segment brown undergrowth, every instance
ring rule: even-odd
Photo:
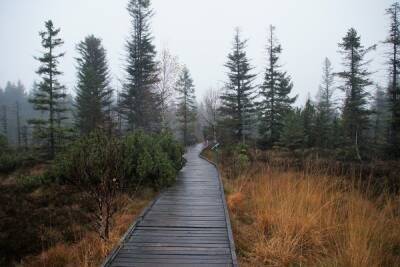
[[[363,188],[357,178],[343,178],[321,174],[321,170],[314,170],[310,167],[307,171],[272,168],[267,163],[258,161],[253,163],[235,178],[230,177],[231,167],[222,159],[220,168],[222,173],[240,266],[379,266],[400,266],[400,195],[383,191],[377,195],[373,188]]]
[[[131,199],[126,193],[118,197],[118,202],[123,208],[115,215],[112,229],[110,233],[110,239],[106,242],[99,237],[98,233],[90,231],[77,231],[74,238],[77,242],[64,243],[66,242],[60,242],[49,248],[43,251],[38,255],[27,257],[23,259],[21,266],[38,267],[62,267],[73,266],[90,267],[99,266],[108,254],[118,243],[120,239],[127,230],[135,218],[154,197],[155,193],[149,190]],[[70,225],[71,228],[80,226]]]

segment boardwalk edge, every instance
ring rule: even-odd
[[[134,231],[139,222],[143,221],[142,220],[145,216],[151,209],[158,200],[162,194],[162,190],[155,198],[155,199],[150,202],[142,211],[139,215],[134,221],[119,241],[117,247],[112,250],[108,255],[100,266],[101,267],[109,267],[115,257],[123,246],[125,242],[131,235]]]
[[[234,241],[232,230],[229,213],[228,210],[225,197],[224,188],[222,180],[219,169],[216,163],[210,160],[204,156],[202,154],[204,150],[208,148],[206,145],[201,151],[199,155],[199,157],[213,165],[216,168],[220,185],[220,189],[224,208],[225,215],[225,219],[227,226],[228,236],[230,244],[230,248],[232,257],[232,264],[234,267],[238,267],[237,259]]]

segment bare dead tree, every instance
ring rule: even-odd
[[[159,61],[159,80],[156,86],[156,90],[159,95],[161,111],[161,122],[162,130],[165,130],[167,127],[167,114],[169,106],[169,103],[173,95],[176,82],[177,81],[180,67],[176,56],[173,56],[167,48],[164,48],[161,53]]]
[[[220,91],[215,89],[210,88],[206,93],[206,94],[203,99],[204,106],[203,113],[202,115],[205,121],[208,125],[212,129],[214,142],[216,142],[217,138],[217,130],[216,130],[218,118],[218,111],[220,104]]]

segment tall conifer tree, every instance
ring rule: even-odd
[[[390,119],[390,115],[388,102],[388,96],[383,88],[377,85],[372,105],[372,111],[373,113],[371,117],[373,129],[372,130],[373,143],[375,155],[382,158],[384,155],[385,149],[387,146],[388,129],[390,129]]]
[[[234,38],[232,51],[228,56],[228,61],[225,65],[228,69],[228,81],[226,84],[225,92],[222,93],[221,98],[221,105],[220,110],[222,122],[229,135],[237,141],[245,142],[245,137],[250,135],[249,130],[255,109],[253,101],[255,93],[253,83],[255,75],[251,73],[252,69],[245,51],[247,41],[241,39],[239,30],[237,28]]]
[[[37,72],[37,74],[41,76],[42,80],[39,85],[30,102],[33,103],[35,109],[44,112],[47,116],[44,118],[31,120],[30,122],[37,130],[35,134],[39,139],[44,141],[43,145],[44,145],[47,151],[47,156],[53,158],[58,147],[62,145],[65,134],[65,130],[62,125],[62,121],[67,118],[63,115],[66,111],[64,103],[66,98],[65,87],[59,83],[58,78],[62,73],[58,68],[59,59],[63,57],[65,53],[59,53],[55,51],[64,43],[58,36],[60,29],[55,29],[52,21],[50,20],[45,22],[45,26],[46,30],[40,33],[42,40],[42,45],[45,51],[42,56],[37,58],[37,59],[41,64]]]
[[[301,113],[303,122],[304,136],[304,147],[306,148],[310,148],[314,147],[316,140],[316,136],[318,135],[315,130],[315,118],[316,112],[315,107],[310,98],[311,97],[309,97],[306,102],[305,106]]]
[[[196,107],[195,90],[192,78],[191,77],[189,71],[186,66],[184,66],[177,82],[176,89],[178,93],[178,98],[177,96],[178,104],[177,116],[181,126],[182,136],[184,144],[187,145],[191,144],[195,141],[194,139],[194,135],[196,119]]]
[[[261,100],[259,103],[259,108],[261,116],[260,131],[262,145],[269,147],[279,141],[284,119],[287,112],[291,110],[291,106],[296,100],[297,96],[293,97],[289,96],[293,87],[290,76],[286,72],[281,70],[281,65],[279,65],[279,57],[282,51],[281,46],[276,38],[274,30],[276,29],[272,25],[270,26],[269,37],[267,47],[267,57],[268,63],[265,72],[264,81],[260,89]]]
[[[150,22],[153,12],[150,6],[150,0],[130,0],[128,7],[128,11],[132,22],[132,30],[127,45],[128,54],[126,71],[127,73],[127,79],[121,94],[120,110],[127,122],[127,126],[129,131],[140,129],[147,131],[155,131],[160,129],[160,103],[159,98],[155,91],[155,86],[158,80],[157,73],[157,64],[155,60],[156,53],[155,48],[152,42],[153,39],[151,35]]]
[[[97,128],[103,128],[108,127],[111,122],[110,113],[111,112],[110,107],[112,103],[112,90],[110,86],[109,70],[107,65],[106,52],[101,43],[101,40],[91,35],[90,35],[76,47],[80,55],[77,59],[78,67],[78,81],[76,89],[77,95],[75,100],[77,114],[76,115],[76,124],[81,134],[87,134]]]
[[[316,136],[316,143],[317,147],[326,149],[333,146],[332,137],[333,123],[335,115],[335,101],[333,97],[334,92],[335,92],[333,68],[329,59],[325,58],[323,65],[323,69],[322,82],[319,88],[317,96],[316,111],[317,111],[316,118],[316,130],[318,133]]]
[[[370,112],[367,106],[367,98],[369,94],[366,89],[373,83],[369,80],[370,72],[366,69],[369,62],[365,60],[365,57],[368,52],[375,48],[375,45],[365,49],[361,44],[360,37],[355,29],[351,27],[343,39],[339,46],[343,55],[343,65],[345,69],[337,75],[342,79],[343,83],[340,88],[345,92],[346,96],[343,111],[343,118],[345,137],[347,141],[349,150],[349,156],[358,160],[362,160],[362,155],[366,148],[367,139],[366,132],[369,126],[369,116]]]
[[[400,6],[399,2],[395,2],[392,6],[386,10],[391,22],[390,25],[389,35],[385,42],[390,47],[389,58],[388,62],[390,71],[390,80],[388,94],[389,92],[389,100],[391,112],[391,119],[389,135],[389,153],[396,158],[400,158],[400,86],[398,81],[400,72]]]

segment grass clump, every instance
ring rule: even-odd
[[[257,167],[253,164],[245,174],[236,179],[228,179],[223,174],[225,186],[228,192],[227,201],[230,210],[235,240],[241,266],[400,266],[400,260],[400,196],[383,192],[379,195],[371,194],[368,189],[363,190],[357,186],[356,178],[352,180],[318,174],[313,172],[282,170],[273,170],[266,165],[262,165]],[[222,169],[222,174],[228,168],[225,164]]]

